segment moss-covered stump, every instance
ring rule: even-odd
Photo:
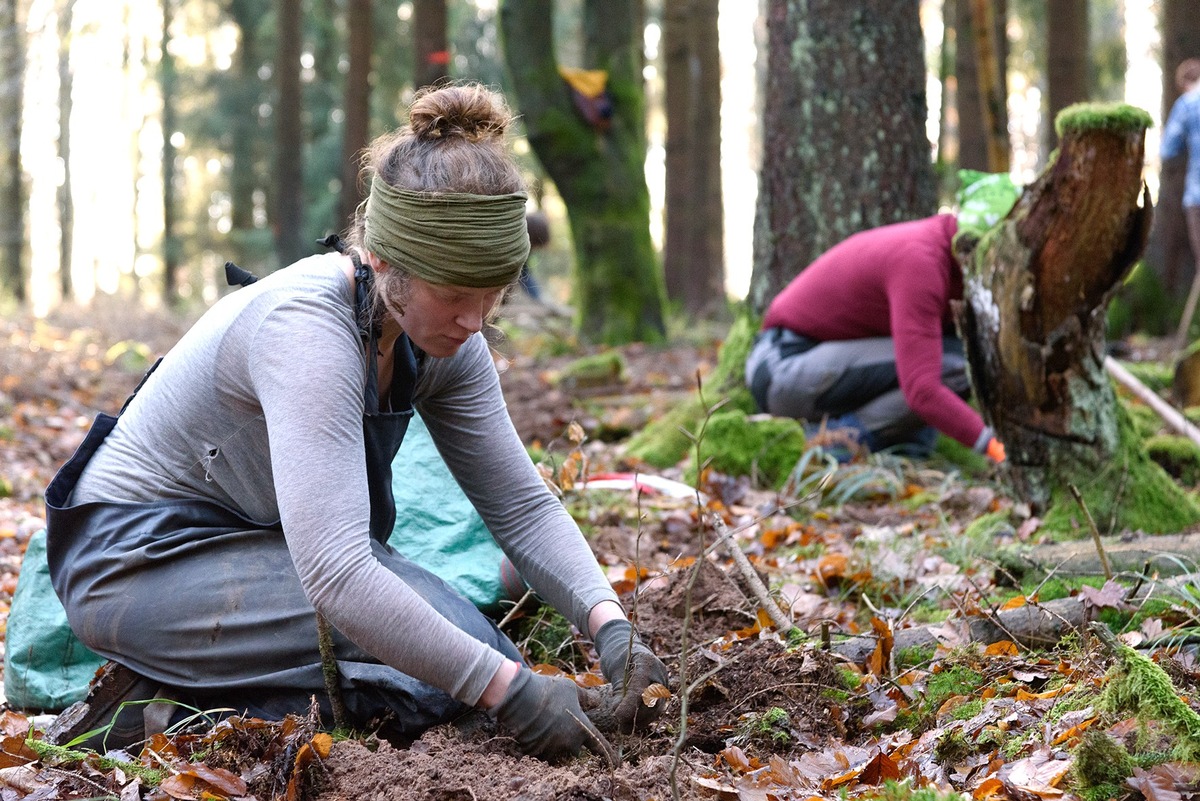
[[[747,413],[755,412],[755,404],[744,384],[744,365],[760,325],[758,320],[747,312],[742,312],[733,323],[719,352],[717,366],[693,399],[678,406],[658,420],[645,427],[628,442],[625,451],[626,458],[658,468],[672,467],[694,453],[695,443],[712,409],[719,404],[722,411],[735,409]]]
[[[805,438],[802,426],[796,419],[760,416],[750,417],[742,409],[714,413],[704,426],[698,450],[700,465],[728,475],[750,477],[755,485],[762,488],[778,488],[784,483],[799,460],[804,450]],[[695,483],[699,476],[694,455],[689,461],[685,475],[688,481]]]

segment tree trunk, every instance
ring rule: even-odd
[[[171,140],[177,125],[176,104],[176,64],[170,48],[171,42],[170,26],[175,14],[175,0],[163,0],[162,7],[163,11],[160,67],[159,71],[162,100],[162,122],[164,134],[162,156],[163,184],[163,228],[162,241],[163,271],[163,300],[166,305],[175,305],[179,300],[177,281],[177,272],[179,264],[179,249],[176,237],[176,225],[177,209],[174,189],[176,150]]]
[[[926,136],[925,65],[917,3],[888,0],[811,0],[771,0],[768,12],[768,72],[763,118],[763,156],[755,224],[754,267],[748,299],[758,313],[793,277],[823,251],[858,231],[933,214],[936,208],[936,190],[929,142]]]
[[[24,262],[25,222],[25,195],[20,146],[25,53],[23,22],[18,17],[18,0],[0,0],[0,107],[0,216],[3,220],[0,231],[0,285],[19,302],[26,300],[26,287]]]
[[[419,88],[436,83],[449,75],[449,45],[447,37],[447,13],[446,0],[415,0],[413,4],[413,14],[412,19],[415,57],[414,80],[414,88]]]
[[[664,50],[667,129],[666,140],[666,198],[664,264],[667,296],[691,316],[702,320],[725,317],[723,213],[721,184],[720,89],[720,60],[718,46],[718,0],[667,0],[664,12]]]
[[[1091,106],[1069,108],[1057,121],[1064,133],[1055,159],[1023,193],[1012,212],[964,262],[964,301],[959,308],[959,323],[966,343],[973,389],[984,416],[1008,450],[1007,474],[1017,495],[1042,513],[1050,527],[1083,527],[1089,516],[1102,528],[1126,527],[1169,532],[1200,516],[1200,509],[1145,455],[1124,422],[1104,366],[1105,307],[1143,248],[1152,214],[1147,193],[1143,199],[1142,167],[1148,115],[1129,106]],[[1080,489],[1087,509],[1078,508],[1070,489]]]
[[[278,31],[275,69],[278,89],[278,96],[274,111],[276,155],[275,184],[275,221],[276,249],[280,267],[289,265],[311,251],[304,241],[303,182],[304,141],[302,115],[303,98],[300,77],[302,43],[302,0],[277,0],[277,21]]]
[[[553,0],[504,0],[500,10],[501,36],[518,104],[531,146],[565,202],[575,247],[574,299],[580,336],[592,342],[660,341],[664,335],[663,280],[649,231],[649,197],[644,168],[646,147],[640,49],[643,33],[632,0],[588,0],[584,11],[587,67],[606,70],[613,111],[609,129],[592,128],[575,109],[570,91],[558,73],[553,36]]]
[[[71,189],[70,128],[73,76],[70,58],[70,48],[72,37],[73,13],[75,0],[62,0],[59,5],[58,28],[59,43],[58,54],[58,68],[59,82],[58,103],[59,117],[58,156],[62,164],[62,181],[57,189],[56,196],[60,229],[60,254],[59,263],[61,299],[67,302],[73,294],[71,266],[73,257],[73,230],[74,210]]]
[[[231,135],[229,148],[232,165],[229,171],[231,215],[231,224],[233,232],[246,232],[255,228],[254,212],[255,208],[254,194],[262,185],[257,150],[261,140],[258,107],[261,100],[259,92],[261,81],[258,75],[261,63],[259,28],[267,10],[261,0],[233,0],[227,8],[238,33],[238,47],[234,54],[233,70],[238,82],[231,97],[233,109],[229,122]]]
[[[954,59],[956,80],[955,86],[958,134],[958,167],[983,171],[989,171],[989,142],[980,92],[980,78],[977,64],[976,47],[971,5],[973,0],[945,0],[954,3],[955,47]],[[998,64],[1007,64],[1008,42],[1006,30],[1007,18],[1007,0],[999,0],[994,5],[994,29],[992,43]],[[993,123],[1007,130],[1007,108],[1002,106],[992,110],[1000,117]],[[1007,69],[999,73],[1000,91],[1007,93]]]
[[[1191,285],[1195,267],[1195,257],[1191,250],[1182,205],[1186,155],[1162,164],[1158,199],[1150,241],[1146,249],[1145,262],[1154,272],[1168,296],[1181,305]],[[1161,0],[1162,53],[1162,120],[1166,120],[1172,107],[1180,92],[1175,84],[1174,73],[1181,61],[1200,54],[1200,15],[1196,14],[1193,0]]]
[[[997,38],[1006,39],[1004,28],[1000,28],[1000,37],[996,36],[997,24],[1003,25],[1004,19],[998,16],[991,0],[972,0],[971,7],[972,20],[979,22],[973,26],[972,40],[974,47],[979,95],[986,146],[988,172],[1008,172],[1011,161],[1006,109],[1007,97],[1005,51],[997,47]]]
[[[341,226],[349,227],[362,194],[358,183],[359,163],[358,154],[368,144],[369,132],[371,86],[370,81],[373,47],[372,0],[349,0],[347,15],[349,66],[346,78],[344,101],[344,130],[342,146],[342,168],[338,215]]]
[[[1047,21],[1046,39],[1047,55],[1047,120],[1055,120],[1060,111],[1070,105],[1088,100],[1090,96],[1089,78],[1090,72],[1089,43],[1088,0],[1056,0],[1046,5]],[[1057,136],[1051,124],[1043,127],[1047,154],[1056,146]]]

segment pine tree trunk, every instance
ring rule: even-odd
[[[342,227],[349,227],[364,190],[358,186],[359,165],[357,155],[368,144],[371,88],[370,80],[373,46],[373,32],[371,0],[348,0],[347,19],[349,62],[345,85],[344,108],[345,122],[343,135],[341,189],[337,216]]]
[[[25,229],[25,195],[20,147],[25,52],[24,29],[18,14],[18,0],[0,0],[0,160],[0,238],[0,285],[16,300],[23,303],[26,298],[24,255]]]
[[[1089,99],[1090,77],[1088,0],[1057,0],[1046,5],[1047,23],[1046,39],[1047,49],[1047,120],[1053,120],[1066,107]],[[1053,125],[1046,125],[1044,132],[1046,152],[1050,152],[1056,145],[1057,137]]]
[[[1056,158],[1025,190],[1011,214],[986,236],[964,264],[965,299],[959,308],[959,321],[966,344],[975,399],[1008,451],[1007,474],[1018,496],[1048,518],[1084,520],[1069,489],[1079,488],[1094,520],[1146,530],[1172,530],[1183,519],[1194,518],[1200,511],[1147,457],[1127,429],[1103,365],[1106,305],[1143,249],[1152,213],[1142,179],[1145,134],[1150,115],[1128,106],[1075,106],[1059,116],[1062,137]]]
[[[755,225],[754,266],[748,301],[757,312],[816,256],[857,231],[932,214],[936,208],[936,188],[926,130],[925,63],[917,3],[888,0],[771,0],[768,12],[768,74],[763,120],[763,157]]]
[[[59,89],[58,96],[59,117],[58,154],[63,170],[61,184],[57,187],[56,198],[60,229],[60,253],[59,264],[61,297],[63,301],[69,300],[73,294],[72,277],[74,210],[71,186],[70,128],[73,76],[70,58],[70,47],[72,38],[73,13],[75,0],[61,0],[59,7],[58,28],[59,43],[58,58]]]
[[[1195,267],[1195,256],[1191,251],[1182,204],[1186,157],[1179,157],[1161,165],[1160,185],[1152,232],[1145,256],[1146,265],[1153,269],[1168,296],[1176,300],[1179,309],[1190,288]],[[1162,118],[1164,122],[1180,92],[1175,83],[1175,70],[1184,59],[1200,55],[1200,16],[1196,12],[1194,0],[1161,0],[1162,53]]]
[[[666,192],[664,269],[668,299],[678,303],[686,313],[696,318],[719,319],[725,315],[723,212],[721,184],[720,60],[718,46],[718,0],[667,0],[664,11],[664,50],[667,129],[666,140]]]
[[[449,46],[447,38],[447,13],[446,0],[414,0],[412,20],[415,58],[414,81],[414,88],[419,88],[436,83],[449,75]]]
[[[274,111],[276,157],[275,182],[275,220],[276,249],[280,268],[292,263],[312,250],[304,241],[303,176],[304,131],[302,121],[303,96],[300,78],[302,38],[302,0],[277,0],[277,23],[278,29],[275,71],[278,88],[278,99]]]
[[[613,113],[609,130],[596,130],[575,110],[568,87],[559,76],[553,36],[553,2],[549,0],[504,0],[500,10],[501,35],[519,109],[531,147],[566,203],[574,246],[575,266],[573,299],[577,308],[577,323],[581,336],[588,341],[614,344],[633,341],[659,341],[664,336],[663,279],[649,232],[649,197],[644,168],[646,147],[641,62],[642,31],[634,0],[588,0],[584,10],[585,54],[588,68],[607,70]]]
[[[981,98],[971,0],[945,0],[954,3],[956,100],[959,147],[958,167],[983,171],[989,170],[988,146],[989,142]],[[1006,30],[1007,18],[1007,0],[998,0],[994,5],[993,15],[994,27],[992,43],[998,64],[1006,64],[1009,49]],[[994,124],[1007,130],[1007,108],[993,108],[998,117]],[[999,74],[1000,90],[1007,95],[1007,70]]]
[[[171,141],[171,132],[176,131],[176,71],[175,60],[171,52],[171,36],[170,29],[175,11],[175,0],[163,0],[162,5],[163,16],[161,46],[162,55],[159,67],[160,82],[162,97],[162,122],[165,133],[162,154],[163,186],[163,237],[162,241],[163,273],[163,300],[168,306],[178,303],[177,271],[179,264],[179,249],[176,237],[176,224],[177,210],[174,190],[176,150]]]

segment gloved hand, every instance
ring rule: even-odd
[[[988,457],[994,462],[998,464],[1004,462],[1006,458],[1006,454],[1004,446],[997,438],[991,437],[986,447],[985,452]]]
[[[495,718],[514,735],[523,752],[547,761],[577,755],[584,746],[603,757],[614,767],[618,761],[616,751],[590,721],[580,707],[577,686],[570,679],[540,675],[522,667],[512,681],[503,700],[492,709]]]
[[[615,711],[618,726],[621,731],[626,733],[646,727],[663,714],[666,705],[661,701],[653,706],[647,706],[642,700],[642,693],[653,684],[667,685],[668,679],[666,666],[640,639],[628,620],[616,619],[606,623],[597,631],[594,640],[600,659],[602,672],[612,685],[615,693],[620,699]]]

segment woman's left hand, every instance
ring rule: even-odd
[[[666,705],[661,698],[654,697],[648,705],[643,697],[647,689],[656,684],[666,688],[668,677],[665,665],[640,639],[628,620],[621,619],[608,621],[597,631],[594,640],[600,659],[602,672],[612,685],[619,700],[614,713],[619,730],[626,733],[645,728],[662,715]]]

